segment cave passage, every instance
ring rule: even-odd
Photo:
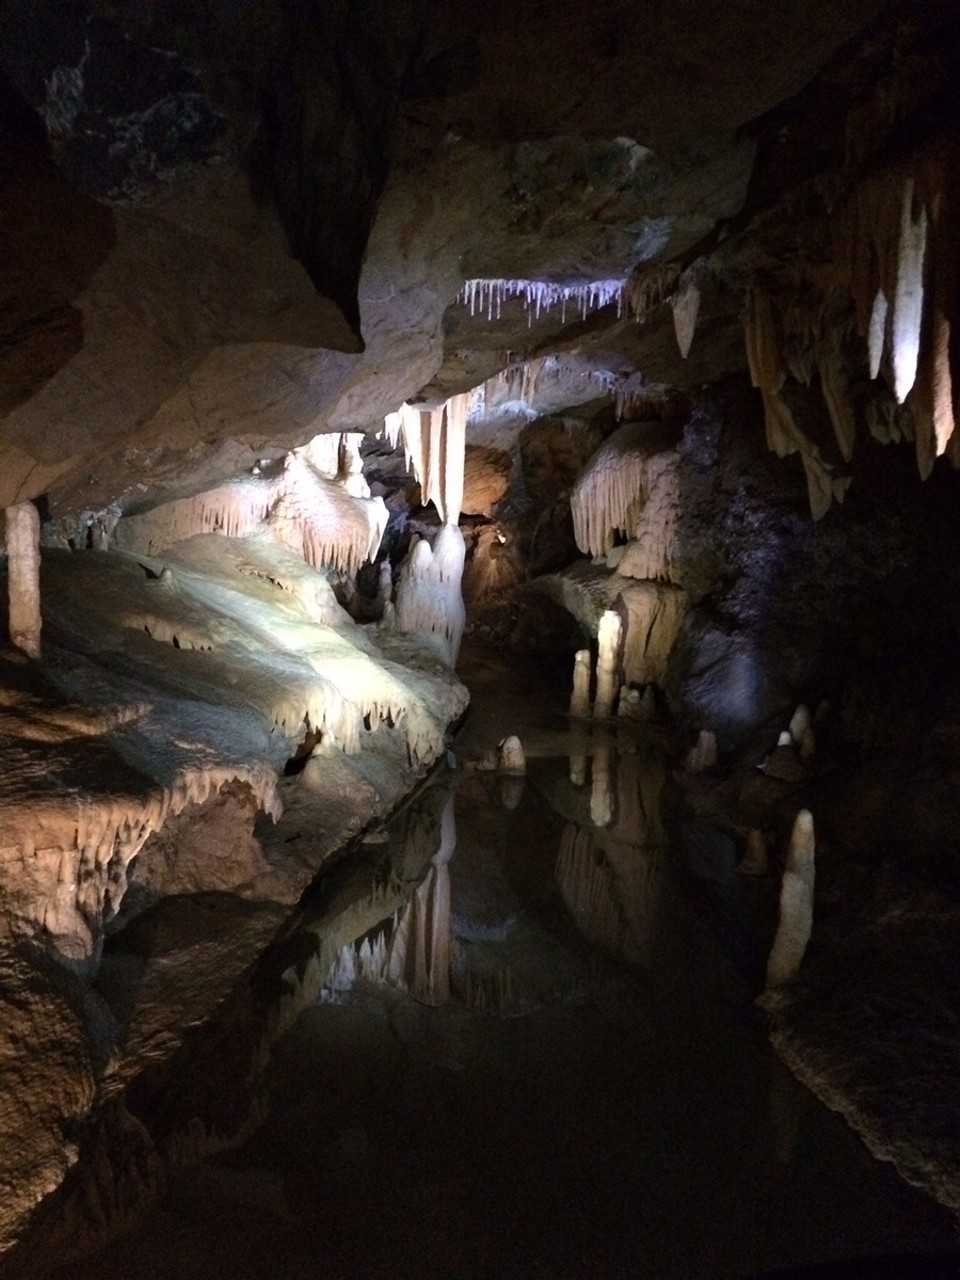
[[[579,724],[562,714],[556,694],[528,669],[469,646],[462,662],[473,710],[455,745],[457,769],[441,766],[424,792],[388,825],[370,880],[374,883],[403,846],[422,840],[418,893],[446,868],[450,895],[418,940],[408,935],[405,984],[376,977],[410,902],[345,941],[318,991],[273,1046],[260,1122],[242,1146],[173,1176],[165,1196],[136,1229],[99,1254],[57,1273],[60,1280],[358,1277],[733,1277],[798,1267],[850,1263],[844,1275],[949,1275],[959,1262],[950,1215],[903,1182],[789,1074],[768,1046],[765,1018],[754,1004],[770,932],[771,886],[736,873],[732,845],[685,809],[653,730]],[[316,922],[337,898],[336,870],[319,880],[301,906],[301,928],[286,938],[286,954],[329,953]],[[519,733],[527,754],[527,777],[508,779],[476,766],[508,729]],[[446,930],[452,991],[438,995],[425,959],[410,963],[416,945],[442,952]],[[243,1056],[220,1058],[210,1094],[242,1094]],[[590,818],[604,789],[613,815],[605,826]],[[455,816],[456,848],[449,851],[450,812]],[[157,1113],[171,1103],[155,1095],[148,1104]],[[428,862],[440,843],[449,861]]]

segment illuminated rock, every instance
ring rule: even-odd
[[[40,515],[32,502],[24,502],[5,508],[8,567],[9,630],[11,642],[33,658],[40,658],[41,613],[40,600]]]
[[[794,980],[799,970],[812,932],[815,872],[815,843],[813,817],[808,810],[799,810],[791,833],[781,887],[779,923],[767,963],[765,991],[758,1002],[769,1008],[775,1007],[780,997],[781,989]]]

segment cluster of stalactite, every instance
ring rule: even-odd
[[[217,532],[233,538],[250,535],[265,527],[272,537],[315,568],[332,567],[353,575],[365,561],[376,556],[388,518],[382,498],[371,498],[359,471],[356,445],[334,434],[323,447],[313,444],[288,455],[279,475],[253,474],[184,499],[173,500],[147,513],[126,518],[117,525],[116,536],[119,543],[148,554],[159,554],[175,544],[198,534]],[[317,468],[323,455],[330,455],[332,476]]]
[[[926,479],[941,454],[960,466],[960,440],[955,428],[957,257],[960,240],[960,207],[955,190],[957,157],[955,144],[942,139],[862,179],[832,211],[830,261],[813,265],[796,264],[765,281],[758,278],[747,292],[744,318],[750,374],[763,399],[768,445],[781,456],[799,451],[807,474],[812,514],[819,519],[834,500],[841,500],[850,479],[843,466],[852,460],[858,435],[863,428],[879,441],[914,440],[920,475]],[[833,430],[834,441],[814,440],[794,412],[785,393],[790,378],[806,388],[818,383]]]

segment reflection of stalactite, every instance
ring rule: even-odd
[[[592,779],[590,809],[591,819],[596,827],[606,827],[613,819],[613,791],[610,774],[611,746],[609,739],[605,734],[595,742],[592,763]]]
[[[454,797],[449,795],[440,819],[440,842],[426,877],[412,896],[394,917],[389,927],[363,939],[360,944],[348,943],[337,953],[324,984],[327,994],[348,990],[358,978],[378,982],[386,982],[408,992],[419,1001],[433,1005],[445,1004],[450,998],[451,947],[451,926],[449,862],[457,846]],[[423,843],[424,835],[418,822],[409,835],[417,848]]]
[[[643,963],[649,956],[655,922],[661,872],[659,848],[604,839],[601,835],[568,823],[564,830],[555,875],[561,894],[580,932],[592,943],[608,953],[635,963]]]
[[[419,1001],[433,1005],[445,1004],[450,998],[450,969],[451,939],[449,866],[445,863],[440,866],[432,866],[429,874],[401,914],[391,943],[385,978],[393,984],[405,989]]]

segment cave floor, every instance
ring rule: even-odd
[[[656,764],[656,748],[620,733],[614,743],[569,734],[535,673],[507,670],[491,655],[467,652],[461,670],[474,698],[470,719],[458,739],[457,850],[452,859],[453,1000],[432,1008],[383,983],[365,982],[305,1009],[273,1049],[267,1117],[243,1146],[178,1174],[146,1222],[100,1253],[59,1273],[79,1280],[353,1277],[730,1277],[851,1259],[848,1275],[957,1275],[956,1226],[950,1215],[870,1156],[857,1137],[792,1078],[767,1044],[767,1021],[754,1004],[772,892],[718,871],[673,864],[651,804],[670,779]],[[591,789],[569,785],[569,752],[602,755],[607,747],[616,813],[605,834],[590,832]],[[528,752],[527,784],[511,791],[470,764],[507,732],[519,732]],[[625,838],[627,822],[647,826],[635,847]],[[594,841],[577,863],[577,833]]]

